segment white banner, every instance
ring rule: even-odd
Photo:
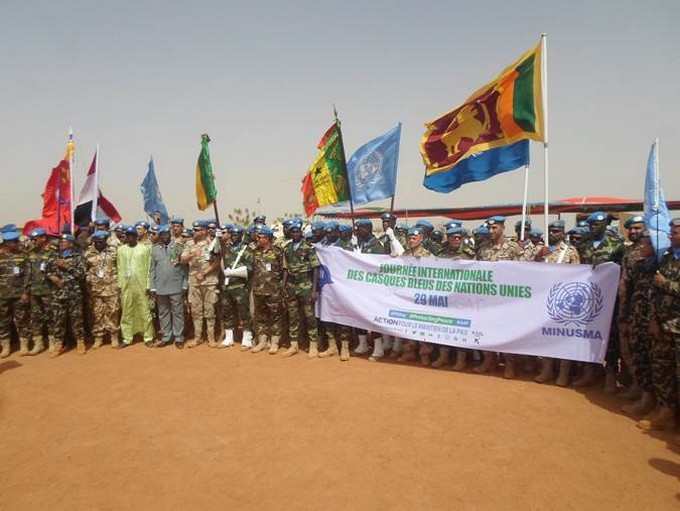
[[[605,355],[619,279],[619,266],[613,263],[606,263],[593,268],[589,265],[506,262],[456,261],[447,259],[399,257],[353,253],[334,247],[316,249],[323,266],[319,278],[320,297],[317,312],[322,320],[415,340],[467,348],[601,363]]]

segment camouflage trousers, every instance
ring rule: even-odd
[[[31,295],[30,312],[30,328],[32,337],[37,338],[42,337],[44,329],[47,329],[49,335],[51,333],[52,328],[51,320],[52,316],[51,311],[51,299],[49,295],[42,296],[36,295]]]
[[[29,322],[29,316],[30,304],[21,302],[20,298],[13,298],[9,299],[0,299],[0,339],[7,339],[10,337],[11,323],[14,322],[19,337],[23,339],[27,339],[30,333]]]
[[[300,338],[301,318],[301,312],[304,317],[306,322],[308,335],[310,342],[317,342],[319,337],[318,333],[317,322],[314,312],[314,308],[311,299],[312,291],[308,281],[301,284],[294,284],[288,283],[286,286],[286,298],[285,303],[288,314],[290,342],[299,342]]]
[[[253,320],[256,336],[264,335],[270,338],[273,336],[281,336],[282,328],[282,307],[280,295],[254,295],[254,316]]]
[[[241,328],[245,330],[251,330],[250,296],[249,289],[243,286],[232,288],[228,287],[223,289],[222,293],[223,307],[223,320],[225,329],[230,329]]]
[[[91,295],[90,305],[92,309],[92,324],[91,331],[93,338],[102,338],[107,332],[112,338],[118,334],[119,299],[117,294],[112,296]]]
[[[654,390],[659,405],[674,408],[677,406],[677,392],[676,385],[677,381],[675,344],[674,343],[672,334],[669,332],[662,332],[658,337],[653,337],[653,343],[651,347],[651,371]]]
[[[675,348],[676,364],[676,390],[678,399],[677,403],[677,407],[680,408],[680,333],[672,333]]]
[[[64,342],[66,336],[67,326],[70,323],[72,333],[76,341],[84,339],[83,303],[82,294],[78,293],[67,297],[53,297],[51,304],[54,337],[58,341]]]
[[[199,286],[190,286],[188,296],[189,303],[191,310],[191,315],[194,327],[194,338],[199,341],[203,338],[203,321],[205,318],[207,337],[208,341],[214,341],[215,333],[215,318],[216,314],[215,307],[217,303],[218,297],[216,285],[209,285]]]
[[[343,325],[333,323],[325,322],[320,322],[320,330],[324,332],[326,338],[330,346],[333,342],[339,341],[341,342],[346,341],[350,341],[351,331],[351,327]]]
[[[632,361],[632,368],[635,379],[640,387],[647,392],[652,392],[654,389],[652,380],[651,347],[653,343],[653,336],[649,333],[647,324],[646,326],[632,326],[630,335],[628,341],[628,345]]]

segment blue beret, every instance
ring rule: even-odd
[[[334,221],[331,221],[326,224],[325,229],[327,231],[338,230],[339,228],[339,226],[338,222]]]
[[[206,220],[197,220],[193,222],[192,227],[195,228],[202,228],[204,229],[208,227],[208,221]]]
[[[291,218],[287,218],[282,221],[282,224],[284,227],[288,227],[295,221]]]
[[[400,224],[395,227],[397,231],[398,230],[403,231],[408,231],[409,227],[407,224]]]
[[[91,239],[95,240],[96,239],[106,239],[108,236],[108,232],[104,230],[97,230],[92,234]]]
[[[576,223],[576,227],[585,227],[589,229],[589,225],[587,220],[581,220]]]
[[[461,220],[456,219],[452,219],[450,220],[444,224],[444,226],[447,230],[453,227],[462,227],[463,221]]]
[[[186,235],[191,237],[195,234],[194,233],[193,229],[184,229],[182,233],[184,235]]]
[[[628,218],[625,222],[623,226],[627,229],[630,228],[633,224],[638,223],[644,223],[644,217],[640,215],[639,215]]]
[[[104,216],[105,217],[99,217],[95,219],[94,224],[97,225],[105,225],[109,226],[110,224],[110,220],[109,218]]]
[[[17,231],[17,226],[14,224],[7,224],[0,228],[0,232],[5,233],[13,232]]]
[[[230,223],[226,223],[221,226],[221,228],[222,230],[229,231],[234,227],[234,224]]]
[[[258,230],[258,234],[270,237],[272,237],[274,234],[273,230],[269,227],[268,226],[264,226]]]
[[[462,235],[464,231],[462,227],[458,226],[452,226],[446,230],[446,234],[449,235],[456,235],[458,234]]]
[[[32,238],[39,236],[47,235],[45,229],[41,228],[37,228],[32,231],[31,231],[29,236]]]
[[[118,232],[119,230],[120,232],[124,231],[124,227],[122,224],[117,226],[114,229],[114,231]]]
[[[2,233],[3,242],[4,241],[11,241],[19,239],[20,235],[17,231],[11,231],[9,232]]]
[[[558,219],[560,220],[555,220],[549,223],[548,228],[563,229],[565,229],[565,225],[566,225],[564,220]]]
[[[321,230],[325,229],[325,223],[322,221],[316,221],[312,223],[312,230]]]
[[[236,225],[232,225],[230,229],[229,230],[230,233],[243,233],[244,231],[244,229],[240,226]]]
[[[482,235],[489,234],[489,231],[487,226],[483,225],[479,227],[473,232],[477,235]]]
[[[159,231],[159,227],[157,225],[153,225],[149,227],[149,232],[154,233],[158,233]]]
[[[289,230],[295,230],[299,229],[300,231],[302,228],[302,224],[300,223],[294,222],[290,224]]]
[[[144,229],[148,229],[150,228],[150,224],[147,222],[143,221],[139,221],[135,223],[135,227],[140,226],[146,228]]]
[[[543,236],[543,232],[541,229],[535,228],[531,230],[529,234],[532,237],[541,237]]]
[[[443,239],[443,235],[442,231],[438,230],[435,230],[430,234],[430,238],[436,240],[436,241],[440,241]]]
[[[525,220],[525,227],[527,226],[531,227],[532,224],[531,219],[527,218]],[[515,224],[515,229],[517,229],[521,228],[521,220],[518,220]]]
[[[586,220],[589,224],[595,222],[599,221],[603,221],[607,219],[607,215],[603,212],[599,211],[593,213],[589,216],[588,216]]]
[[[311,232],[309,232],[305,234],[304,237],[306,240],[310,240],[314,238],[314,234]]]
[[[73,235],[69,234],[62,234],[60,238],[62,240],[66,240],[72,243],[75,243],[76,239]]]
[[[158,226],[158,233],[169,233],[170,231],[170,226],[166,224],[165,224]]]
[[[137,235],[137,231],[135,227],[136,226],[129,226],[129,225],[124,227],[124,233],[127,235]]]
[[[411,227],[408,231],[408,236],[415,235],[423,235],[424,231],[422,226],[413,226],[415,227]]]
[[[502,224],[504,224],[506,220],[506,217],[500,215],[496,215],[491,217],[486,220],[487,225]]]
[[[254,218],[254,223],[265,223],[266,221],[266,216],[264,215],[259,215]]]
[[[343,224],[339,226],[340,233],[341,232],[345,232],[350,231],[352,230],[352,226],[347,224]]]
[[[184,219],[180,217],[173,217],[170,221],[171,224],[178,224],[182,225],[184,223]]]
[[[389,212],[383,212],[380,216],[381,219],[384,220],[397,219],[397,217],[393,214]]]
[[[213,218],[209,219],[207,221],[208,224],[213,224],[217,225],[217,219]]]
[[[426,220],[422,219],[416,222],[415,226],[418,227],[426,228],[430,230],[433,230],[434,228],[433,224]]]
[[[359,219],[355,221],[355,224],[357,227],[362,226],[368,226],[372,227],[373,224],[372,224],[371,220],[367,219]]]

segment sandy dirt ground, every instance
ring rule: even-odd
[[[507,381],[502,378],[357,359],[342,364],[338,358],[308,361],[304,355],[291,358],[200,347],[193,350],[153,349],[137,344],[124,350],[100,349],[79,357],[73,350],[58,358],[13,356],[0,362],[0,510],[139,510],[314,509],[526,509],[547,510],[680,509],[680,449],[673,444],[673,432],[646,434],[636,428],[634,421],[618,412],[622,402],[595,389],[584,392],[532,383],[531,379]]]

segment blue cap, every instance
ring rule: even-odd
[[[430,231],[434,230],[434,225],[428,221],[423,219],[421,219],[416,222],[415,226],[425,228],[430,230]]]
[[[230,233],[243,233],[244,231],[244,229],[240,226],[236,225],[232,225],[230,229],[229,230]]]
[[[408,231],[408,236],[415,235],[422,235],[424,234],[424,230],[422,226],[413,226],[415,227],[411,227]]]
[[[158,233],[169,233],[170,231],[171,230],[169,225],[165,224],[158,226]]]
[[[446,234],[449,235],[463,235],[464,231],[463,227],[457,226],[452,226],[446,230]]]
[[[174,218],[170,219],[170,224],[178,224],[183,225],[184,223],[184,219],[180,217],[172,217]]]
[[[290,218],[287,218],[282,221],[282,225],[287,228],[290,227],[291,224],[294,223],[294,219]]]
[[[208,225],[214,224],[215,225],[219,224],[218,223],[216,218],[212,218],[207,220]]]
[[[638,223],[643,223],[645,222],[644,217],[640,215],[636,215],[627,219],[624,224],[624,226],[626,229],[630,228],[633,224]]]
[[[530,237],[541,237],[543,236],[543,232],[541,229],[535,228],[531,230],[529,234]]]
[[[574,227],[568,231],[568,234],[573,235],[571,234],[583,235],[587,234],[589,231],[589,229],[584,227],[576,226]]]
[[[548,228],[560,229],[564,230],[566,225],[564,220],[559,219],[553,221],[549,223]]]
[[[258,234],[266,236],[271,237],[274,235],[273,231],[270,227],[266,226],[262,226],[258,231]]]
[[[371,220],[367,219],[359,219],[355,221],[355,225],[358,227],[363,226],[368,226],[372,227],[373,224],[372,224]]]
[[[398,224],[395,228],[396,230],[403,231],[408,231],[409,227],[407,224]]]
[[[104,230],[97,230],[92,234],[91,239],[95,240],[98,239],[106,239],[108,236],[108,232]]]
[[[206,229],[208,226],[208,221],[206,220],[197,220],[192,223],[192,227],[195,228],[201,228]]]
[[[337,230],[339,229],[339,225],[338,222],[334,221],[331,221],[327,223],[326,222],[325,231],[330,231]]]
[[[314,236],[313,232],[309,232],[305,234],[304,237],[307,240],[311,240],[315,237]]]
[[[490,226],[490,225],[501,224],[505,224],[506,218],[506,217],[500,215],[496,215],[491,217],[486,220],[486,224]]]
[[[520,229],[522,221],[520,220],[518,220],[515,224],[514,226],[515,230]],[[525,229],[526,227],[526,226],[531,227],[532,223],[530,218],[526,218],[525,221]]]
[[[104,225],[109,226],[110,224],[110,220],[108,217],[104,216],[103,217],[99,217],[95,219],[94,224],[97,225]]]
[[[135,227],[136,227],[140,226],[146,228],[144,229],[148,229],[150,228],[150,224],[147,222],[143,221],[139,221],[135,223]]]
[[[2,238],[4,242],[9,241],[18,240],[20,236],[19,232],[13,231],[8,231],[10,232],[6,232],[2,233]]]
[[[325,228],[325,223],[322,221],[316,221],[312,223],[312,230],[324,230]]]
[[[4,233],[15,232],[17,231],[17,226],[14,224],[7,224],[1,227],[0,230],[4,235]]]
[[[339,231],[342,232],[352,231],[352,226],[347,224],[342,224],[340,225],[339,226]]]
[[[462,227],[463,221],[461,220],[456,219],[452,219],[450,220],[444,224],[444,226],[447,230],[453,227]]]
[[[474,231],[475,236],[476,235],[484,235],[489,234],[489,231],[487,226],[485,225],[483,225],[479,227]]]
[[[442,231],[438,230],[435,230],[430,234],[430,238],[436,241],[440,241],[443,240],[443,235]]]
[[[193,237],[194,233],[193,229],[184,229],[182,233],[184,235],[186,235],[190,237]]]
[[[41,228],[37,228],[33,230],[32,230],[29,235],[31,239],[32,238],[39,236],[43,236],[47,234],[46,233],[45,229]]]
[[[586,221],[590,224],[599,221],[604,221],[608,218],[607,217],[606,213],[600,211],[592,213],[590,216],[587,217]]]
[[[137,231],[135,227],[136,226],[134,226],[129,225],[124,227],[124,233],[127,235],[137,235]]]
[[[154,233],[158,233],[159,231],[159,226],[155,225],[153,225],[149,227],[149,232]]]
[[[72,243],[75,243],[76,239],[75,236],[74,236],[70,234],[62,234],[60,237],[61,240],[66,240]]]

